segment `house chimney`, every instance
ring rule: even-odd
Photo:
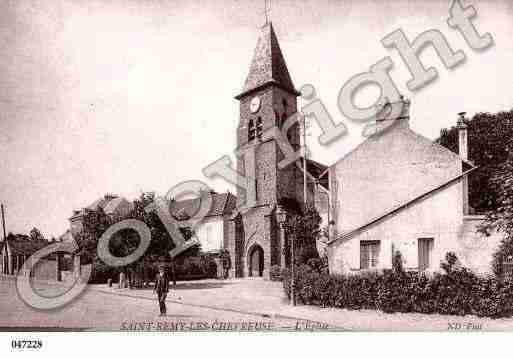
[[[462,160],[467,161],[468,159],[468,139],[467,126],[465,123],[466,119],[465,116],[466,112],[458,113],[459,117],[457,122],[458,136],[459,141],[458,146],[459,155]],[[463,214],[468,216],[469,212],[468,187],[468,175],[464,175],[462,180],[463,192]]]
[[[396,102],[391,102],[386,99],[384,103],[380,104],[377,114],[377,122],[385,121],[390,120],[402,120],[407,123],[408,123],[410,115],[409,114],[411,102],[409,99],[405,99],[404,96],[400,95],[400,99]]]
[[[458,146],[460,158],[461,157],[464,161],[468,160],[468,144],[467,125],[465,124],[466,118],[465,119],[466,112],[462,112],[458,113],[459,117],[457,123],[459,142],[459,148]]]

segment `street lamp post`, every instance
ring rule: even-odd
[[[296,306],[295,285],[295,251],[294,246],[295,236],[291,234],[291,276],[290,289],[291,305]],[[285,235],[285,231],[287,227],[286,218],[287,220],[287,214],[283,207],[279,206],[276,213],[278,222],[280,226],[282,233],[282,244],[284,244],[286,236]]]
[[[294,249],[295,236],[291,235],[291,286],[290,284],[291,290],[291,304],[292,306],[296,306],[295,284],[295,247]]]

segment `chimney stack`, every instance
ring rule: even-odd
[[[377,122],[391,120],[404,120],[408,121],[410,116],[409,115],[411,101],[409,99],[405,99],[404,96],[400,95],[400,99],[396,102],[391,102],[386,99],[384,103],[380,104],[377,114]]]
[[[460,157],[464,160],[468,160],[468,143],[467,126],[465,123],[466,118],[465,117],[466,112],[462,112],[458,113],[459,117],[457,123],[459,142],[459,146],[458,148]]]
[[[459,141],[458,146],[459,155],[462,160],[467,161],[468,159],[468,140],[467,125],[465,124],[466,118],[465,119],[466,112],[458,113],[459,117],[457,122],[458,136]],[[464,175],[462,180],[463,192],[463,214],[468,216],[469,212],[468,187],[468,175]]]

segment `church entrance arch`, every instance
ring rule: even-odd
[[[262,277],[264,268],[264,252],[261,246],[255,243],[248,252],[248,273],[250,277],[258,277],[256,276]]]

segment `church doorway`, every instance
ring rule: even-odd
[[[254,277],[258,276],[261,277],[263,276],[264,264],[264,252],[261,246],[255,245],[249,250],[249,276]]]

